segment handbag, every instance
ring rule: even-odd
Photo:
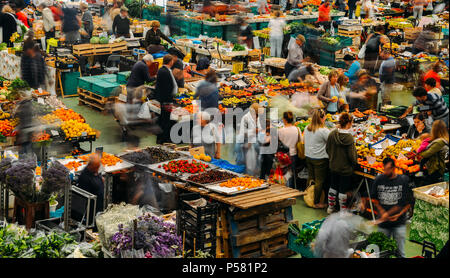
[[[278,140],[278,145],[277,152],[288,153],[289,153],[289,148],[280,141],[282,140]]]
[[[358,58],[360,59],[364,59],[365,57],[366,47],[366,43],[364,43],[360,50],[358,54]]]
[[[301,136],[301,132],[299,128],[297,128],[299,133],[297,147],[297,154],[300,159],[305,159],[306,157],[305,152],[305,148],[304,141],[303,141]]]

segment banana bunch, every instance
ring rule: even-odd
[[[0,120],[1,120],[5,119],[10,118],[11,114],[6,112],[0,111]]]

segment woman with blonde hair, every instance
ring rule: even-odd
[[[306,163],[308,170],[308,183],[313,180],[314,184],[314,208],[326,208],[327,204],[320,201],[323,189],[329,170],[329,158],[326,149],[327,142],[330,131],[325,127],[326,113],[321,109],[317,109],[313,111],[311,123],[306,128],[304,132]]]
[[[278,134],[279,139],[283,145],[289,148],[289,154],[291,161],[291,166],[293,174],[293,179],[288,180],[288,186],[295,189],[296,183],[296,167],[298,163],[298,159],[297,145],[299,141],[303,140],[300,129],[294,125],[294,116],[291,111],[287,111],[283,113],[283,121],[284,127],[279,129]]]
[[[432,124],[430,143],[425,151],[421,152],[420,154],[423,158],[428,160],[425,164],[427,171],[425,178],[425,184],[433,184],[442,181],[443,177],[446,167],[445,163],[448,159],[449,145],[449,135],[447,127],[445,123],[441,120],[437,120]]]

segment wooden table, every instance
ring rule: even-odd
[[[234,196],[228,196],[220,194],[207,191],[206,189],[195,186],[188,185],[183,183],[175,183],[175,186],[180,189],[198,193],[203,196],[208,197],[217,201],[225,204],[231,206],[241,209],[247,209],[252,208],[258,206],[265,205],[278,202],[285,200],[289,198],[295,198],[301,196],[306,194],[299,191],[285,186],[277,184],[273,184],[268,188],[250,192],[246,193],[239,194]]]

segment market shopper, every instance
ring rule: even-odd
[[[384,44],[389,43],[389,39],[384,35],[385,29],[383,25],[377,25],[374,29],[374,33],[370,34],[369,35],[366,40],[366,47],[364,59],[364,69],[368,70],[372,74],[377,70],[379,54]]]
[[[217,85],[217,76],[215,70],[211,69],[207,72],[204,80],[197,86],[195,96],[194,94],[194,99],[198,98],[201,102],[201,106],[200,106],[202,110],[211,109],[218,109],[219,105],[219,93]]]
[[[432,93],[438,95],[438,96],[442,96],[442,91],[438,88],[436,86],[436,79],[432,78],[429,78],[425,80],[424,88],[426,89],[428,93]]]
[[[21,62],[20,66],[21,72],[21,78],[29,84],[30,88],[37,89],[41,87],[45,82],[46,65],[44,59],[40,53],[40,51],[35,50],[35,44],[32,36],[24,41],[23,49],[23,53],[21,57]]]
[[[313,66],[310,64],[308,65],[302,66],[291,71],[288,77],[289,82],[293,83],[300,82],[304,80],[305,80],[306,76],[309,75],[313,76],[316,80],[318,82],[319,82],[316,75],[317,73]]]
[[[163,65],[158,71],[156,79],[156,85],[155,92],[156,100],[160,102],[161,110],[161,114],[158,120],[158,126],[162,129],[162,133],[157,135],[157,144],[171,142],[170,135],[171,127],[173,126],[173,122],[170,118],[170,114],[172,110],[173,106],[174,98],[178,91],[177,83],[171,70],[177,58],[167,53],[163,58]]]
[[[17,142],[16,143],[19,147],[19,158],[23,158],[22,157],[32,153],[32,139],[34,130],[33,115],[32,111],[33,107],[31,94],[21,91],[20,95],[21,97],[20,101],[17,104],[17,108],[15,114],[15,116],[19,119],[19,123],[17,127],[17,134],[16,138]]]
[[[331,213],[336,210],[336,201],[339,200],[340,211],[346,209],[347,201],[347,193],[351,191],[352,187],[352,176],[354,168],[357,164],[357,154],[353,136],[351,132],[353,121],[353,117],[345,111],[340,115],[338,127],[329,134],[326,146],[326,151],[328,155],[331,180],[328,196],[328,207],[327,212]]]
[[[153,56],[149,54],[148,54],[144,56],[142,60],[137,62],[132,68],[131,73],[128,79],[127,86],[126,84],[127,90],[127,102],[129,102],[130,98],[132,95],[131,91],[135,88],[145,84],[146,82],[150,82],[155,80],[157,78],[150,76],[149,69],[149,68],[153,63]]]
[[[145,41],[147,45],[147,51],[151,54],[157,53],[163,51],[165,51],[165,47],[161,44],[161,38],[173,45],[175,43],[160,30],[160,23],[157,21],[153,21],[151,24],[151,29],[147,31],[147,32],[145,36]]]
[[[46,39],[53,38],[55,37],[55,23],[53,14],[51,10],[47,7],[45,3],[41,3],[38,7],[38,10],[42,13],[43,23],[44,30]]]
[[[349,82],[349,78],[341,73],[338,78],[337,83],[339,87],[339,103],[340,101],[339,111],[342,112],[342,111],[349,112],[349,109],[348,98],[350,90],[348,87]]]
[[[436,87],[440,89],[441,89],[441,79],[439,75],[439,73],[441,70],[441,66],[439,61],[435,63],[434,63],[430,69],[425,73],[421,79],[421,80],[425,86],[425,81],[429,79],[430,78],[434,79],[436,82],[435,88]]]
[[[112,31],[116,36],[117,37],[122,37],[129,38],[130,36],[130,20],[128,17],[128,10],[129,9],[124,6],[123,5],[120,9],[120,14],[115,17],[113,23],[112,27]]]
[[[413,91],[413,95],[416,99],[416,102],[408,108],[405,112],[400,118],[404,118],[413,111],[413,106],[418,106],[420,111],[426,112],[431,115],[434,121],[441,120],[448,126],[449,120],[449,109],[447,105],[441,96],[435,94],[429,93],[422,87],[418,87]]]
[[[336,70],[334,70],[329,73],[328,77],[328,81],[322,84],[319,90],[317,95],[319,100],[323,102],[326,107],[326,111],[331,114],[334,114],[338,112],[341,105],[344,104],[344,101],[339,101],[339,96],[340,96],[339,92],[340,90],[339,86],[337,82],[339,76],[339,72]]]
[[[286,25],[286,21],[282,18],[280,17],[281,13],[280,11],[275,11],[274,14],[274,18],[270,19],[268,27],[270,28],[270,35],[269,33],[270,41],[271,51],[270,55],[274,57],[281,57],[282,51],[282,47],[284,34],[283,32],[284,28]]]
[[[29,20],[28,19],[27,15],[23,11],[22,7],[18,6],[17,6],[15,7],[14,8],[15,14],[17,18],[22,24],[28,28],[30,28]]]
[[[253,47],[253,31],[250,25],[242,18],[238,19],[238,25],[240,26],[239,37],[239,42],[243,43],[244,44],[250,49],[254,48]]]
[[[8,48],[13,46],[13,44],[10,40],[11,37],[13,33],[17,32],[17,22],[12,9],[9,5],[4,5],[1,11],[0,16],[0,26],[2,29],[2,42],[7,44]]]
[[[446,169],[446,161],[448,161],[449,145],[449,139],[448,126],[441,120],[436,120],[433,124],[431,131],[430,143],[426,149],[426,150],[421,152],[420,156],[427,160],[425,163],[426,168],[425,185],[437,183],[443,180],[443,176]]]
[[[350,109],[352,110],[357,109],[361,111],[364,111],[368,109],[376,110],[377,94],[378,91],[376,83],[373,78],[369,75],[367,71],[361,69],[358,75],[358,81],[351,86],[350,97]]]
[[[246,165],[246,160],[247,154],[250,148],[255,148],[257,154],[259,151],[259,146],[257,138],[257,134],[262,130],[259,114],[261,107],[258,103],[253,103],[248,110],[248,112],[241,118],[239,126],[237,128],[236,142],[234,150],[236,154],[236,164],[241,165]]]
[[[385,158],[383,161],[384,170],[383,174],[378,175],[373,182],[371,196],[375,200],[374,204],[380,217],[374,223],[378,225],[378,230],[390,238],[392,237],[396,242],[400,256],[404,258],[405,254],[406,226],[406,212],[410,209],[412,200],[412,193],[409,184],[409,178],[405,175],[398,175],[395,171],[395,161],[391,158]],[[366,203],[364,207],[368,207]]]
[[[357,61],[355,57],[349,54],[346,54],[344,57],[344,61],[348,67],[349,67],[347,71],[344,72],[344,75],[348,77],[350,85],[352,85],[356,82],[358,78],[358,74],[361,68],[361,65],[359,61]]]
[[[110,16],[112,23],[115,20],[116,16],[120,14],[121,10],[122,5],[123,7],[123,2],[121,1],[117,1],[111,8],[109,14],[110,12]]]
[[[278,138],[277,129],[272,126],[270,120],[266,120],[265,130],[263,134],[264,134],[264,139],[261,143],[260,153],[261,157],[261,166],[260,179],[265,179],[269,176],[271,172],[276,151],[278,146],[275,142],[278,142]]]
[[[268,12],[268,5],[267,0],[259,0],[257,1],[258,7],[258,11],[260,15],[262,15]]]
[[[411,139],[415,140],[419,138],[423,135],[429,133],[431,129],[426,125],[427,114],[423,113],[419,113],[415,115],[414,114],[413,123],[408,129],[407,133],[401,137]]]
[[[211,116],[212,115],[205,111],[201,111],[200,113],[196,114],[196,122],[193,128],[192,137],[193,135],[193,146],[204,146],[205,154],[211,157],[211,158],[220,159],[221,155],[221,150],[222,136],[216,124],[212,122]]]
[[[192,71],[199,75],[203,76],[207,75],[206,74],[210,69],[210,65],[211,63],[209,58],[207,57],[201,57],[198,61],[196,65],[194,66]]]
[[[55,22],[61,21],[62,16],[63,18],[63,13],[62,8],[60,3],[56,1],[54,1],[52,6],[51,4],[49,7],[52,12],[54,19]]]
[[[81,1],[80,5],[80,9],[82,13],[81,20],[82,25],[81,38],[83,42],[88,43],[92,35],[94,28],[93,22],[93,18],[91,13],[88,9],[88,4]]]
[[[412,0],[411,3],[413,6],[413,16],[416,20],[416,26],[419,24],[422,18],[423,13],[424,5],[428,4],[429,0]]]
[[[300,129],[294,125],[294,116],[291,111],[287,111],[283,113],[283,121],[284,127],[279,129],[278,134],[279,139],[283,145],[289,149],[289,154],[291,161],[291,166],[293,177],[287,181],[287,185],[292,188],[296,188],[296,170],[299,160],[297,149],[297,144],[301,141],[303,141],[302,135]]]
[[[104,180],[99,171],[101,166],[101,159],[99,155],[94,154],[89,157],[89,161],[86,167],[82,171],[78,179],[78,186],[82,189],[88,192],[97,196],[96,207],[96,213],[103,211],[104,193]]]
[[[65,38],[65,42],[69,44],[74,44],[80,41],[81,40],[80,31],[79,33],[80,27],[80,20],[78,16],[77,15],[77,10],[74,8],[68,8],[66,7],[62,9],[64,16],[63,15],[62,27],[62,31],[64,34]]]
[[[381,84],[381,92],[380,96],[381,98],[381,102],[379,99],[378,103],[382,103],[382,105],[390,103],[391,99],[391,94],[395,80],[395,75],[394,77],[396,65],[395,58],[391,55],[390,50],[384,49],[380,52],[380,57],[383,61],[380,66],[379,73],[379,77]]]
[[[330,0],[325,0],[323,4],[319,6],[318,11],[318,18],[317,22],[318,24],[323,26],[327,29],[330,28],[331,19],[330,14],[331,8]]]
[[[358,0],[348,0],[347,5],[348,5],[348,9],[345,16],[346,16],[350,19],[356,18],[355,17],[355,12]]]
[[[325,127],[326,113],[321,109],[317,109],[313,111],[311,122],[304,130],[305,151],[306,159],[306,163],[308,170],[308,180],[314,182],[314,208],[326,208],[327,204],[321,201],[321,196],[322,196],[329,171],[329,160],[326,148],[327,141],[330,133],[329,129]]]
[[[287,60],[285,64],[285,76],[288,77],[291,72],[292,71],[296,68],[300,67],[302,63],[306,61],[306,58],[305,60],[303,54],[303,50],[302,48],[306,41],[304,36],[300,34],[296,37],[295,43],[292,43],[289,48]]]

